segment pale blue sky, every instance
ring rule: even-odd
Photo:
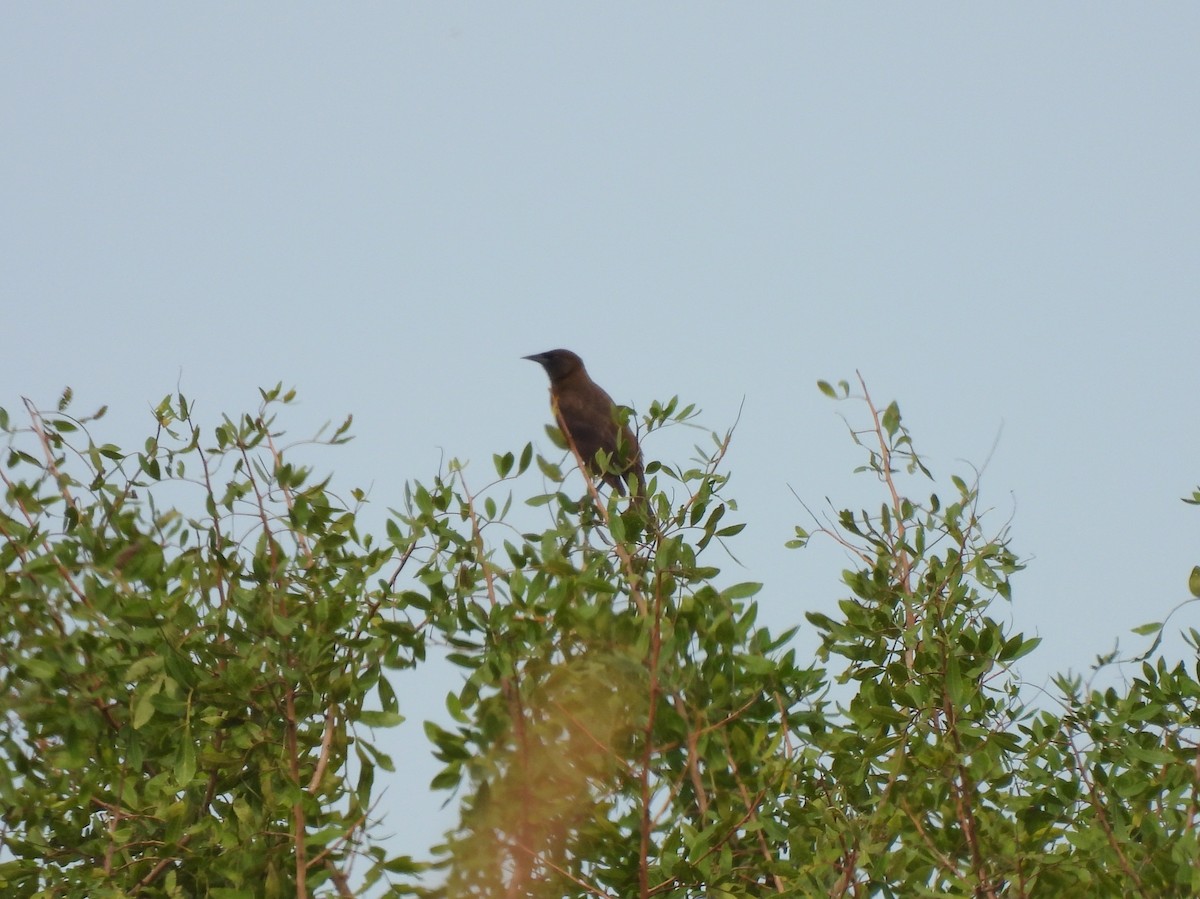
[[[810,524],[787,485],[813,506],[879,501],[849,470],[861,461],[814,381],[864,374],[878,400],[898,399],[920,447],[943,479],[989,457],[983,491],[998,526],[1011,515],[1016,549],[1031,560],[1002,616],[1046,642],[1022,668],[1035,685],[1066,668],[1082,669],[1137,624],[1160,618],[1186,595],[1186,574],[1200,559],[1200,512],[1178,501],[1200,481],[1200,6],[1193,4],[683,4],[8,4],[0,15],[0,321],[0,405],[13,409],[24,394],[48,406],[69,383],[83,408],[109,403],[108,439],[129,442],[148,428],[147,406],[180,384],[209,419],[255,405],[257,387],[281,380],[300,389],[296,428],[354,412],[356,442],[322,457],[343,485],[372,485],[377,514],[400,501],[404,479],[429,479],[444,454],[472,460],[477,481],[487,480],[491,454],[540,439],[548,416],[543,372],[519,356],[562,345],[577,350],[612,395],[639,408],[677,393],[703,407],[705,424],[724,430],[746,404],[729,461],[745,521],[737,580],[764,580],[763,618],[781,627],[835,606],[843,558],[828,543],[799,554],[782,549],[795,524]],[[418,720],[438,711],[443,690],[401,695],[410,724],[384,738],[408,775],[391,795],[398,844],[420,854],[441,829],[422,817],[445,797],[425,797],[430,765]],[[678,431],[647,442],[648,454],[681,462],[694,435]],[[1200,627],[1190,608],[1177,624]]]

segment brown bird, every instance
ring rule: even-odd
[[[600,477],[621,495],[626,495],[626,482],[631,475],[638,481],[638,498],[644,498],[646,488],[642,457],[638,442],[629,427],[619,424],[617,408],[610,396],[590,378],[579,355],[564,349],[556,349],[522,358],[540,363],[550,378],[551,406],[560,427],[570,438],[592,474]],[[602,450],[609,456],[609,471],[602,470],[596,459],[598,450]]]

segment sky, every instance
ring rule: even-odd
[[[761,619],[775,628],[801,623],[798,646],[816,647],[805,611],[835,611],[847,558],[827,540],[798,553],[782,546],[815,508],[878,506],[883,494],[863,476],[840,414],[861,423],[862,408],[832,403],[814,385],[862,375],[879,404],[895,399],[944,495],[950,475],[982,467],[982,503],[1028,565],[994,615],[1045,642],[1020,668],[1034,689],[1068,669],[1086,674],[1098,653],[1146,647],[1129,629],[1164,617],[1187,597],[1187,574],[1200,560],[1200,511],[1179,501],[1200,483],[1200,53],[1200,6],[1191,3],[739,4],[698,3],[8,4],[0,16],[0,406],[18,410],[22,396],[49,407],[69,384],[81,410],[108,403],[103,439],[137,446],[149,431],[151,405],[180,388],[207,421],[257,407],[258,386],[294,385],[302,402],[285,420],[297,435],[353,412],[355,442],[314,458],[342,485],[370,488],[374,515],[400,505],[406,480],[430,480],[450,456],[467,461],[474,483],[489,481],[492,455],[535,441],[549,453],[545,374],[521,356],[560,346],[574,349],[615,399],[640,409],[679,394],[717,432],[737,424],[728,461],[744,531],[725,574],[764,582]],[[444,714],[443,692],[397,680],[408,725],[380,737],[401,765],[386,826],[400,849],[421,855],[453,817],[425,787],[433,773],[419,721]],[[678,428],[645,441],[649,457],[684,463],[698,434]],[[1192,605],[1177,612],[1170,630],[1200,626]],[[1182,640],[1170,639],[1170,657],[1190,657]]]

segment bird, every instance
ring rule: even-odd
[[[638,484],[637,498],[644,500],[646,488],[642,455],[638,441],[628,426],[620,423],[617,407],[608,393],[592,380],[579,356],[567,349],[555,349],[521,358],[536,362],[542,366],[550,380],[551,408],[560,427],[572,442],[593,476],[599,476],[609,486],[623,496],[627,493],[627,481],[631,475]],[[610,460],[608,470],[603,469],[598,462],[596,453],[604,450]]]

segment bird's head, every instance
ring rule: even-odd
[[[559,381],[585,368],[579,356],[567,349],[555,349],[521,358],[536,362],[543,367],[552,382]]]

